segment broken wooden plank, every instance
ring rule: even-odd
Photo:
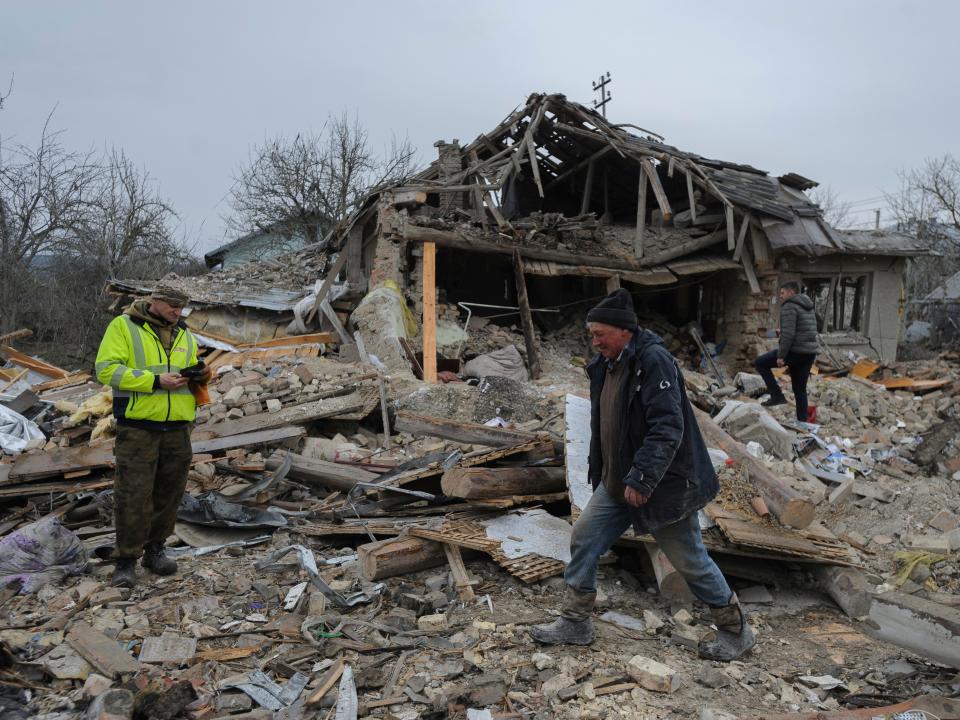
[[[684,169],[684,173],[685,177],[691,218],[691,223],[696,224],[697,220],[696,202],[691,174],[689,170]]]
[[[432,242],[424,242],[422,257],[422,281],[423,286],[422,309],[423,314],[422,327],[424,381],[430,383],[437,383],[436,332],[436,245]]]
[[[441,488],[446,496],[468,499],[493,498],[501,498],[519,495],[536,495],[556,492],[564,488],[565,467],[517,467],[513,468],[471,467],[454,467],[444,473],[441,482]]]
[[[367,543],[356,547],[362,576],[369,581],[373,581],[410,573],[438,566],[447,562],[447,557],[442,543],[411,536],[406,536]]]
[[[207,453],[240,447],[250,447],[263,444],[269,444],[300,437],[306,434],[306,430],[302,427],[292,425],[283,427],[257,431],[207,440],[193,440],[192,445],[193,454]]]
[[[741,255],[741,260],[746,277],[752,294],[759,294],[761,291],[754,267],[752,257],[750,251],[744,246]]]
[[[732,259],[739,262],[745,246],[745,238],[751,223],[752,216],[748,213],[743,216],[741,227],[737,238],[736,245]]]
[[[513,255],[513,262],[517,299],[527,355],[527,362],[531,379],[536,380],[541,376],[541,367],[536,342],[535,330],[533,325],[532,314],[528,298],[523,263],[518,251],[515,249]]]
[[[587,169],[587,173],[582,198],[580,212],[581,215],[585,215],[589,210],[591,199],[595,168],[595,163],[592,159],[588,162]]]
[[[735,234],[735,225],[733,207],[728,204],[725,209],[726,225],[726,229],[728,244],[728,250],[732,251],[735,250],[736,245]]]
[[[328,344],[337,342],[337,338],[333,333],[327,332],[317,332],[304,335],[285,336],[259,341],[255,343],[237,344],[237,349],[258,349],[278,347],[282,347],[301,346],[307,344]]]
[[[465,602],[474,601],[475,595],[472,586],[477,582],[471,579],[465,567],[459,547],[448,543],[444,543],[443,547],[453,577],[455,589],[456,587],[460,600]]]
[[[317,689],[307,699],[306,704],[310,706],[318,704],[329,691],[330,691],[340,678],[343,673],[346,666],[343,659],[338,659],[334,665],[330,668]]]
[[[771,511],[775,514],[782,524],[797,528],[805,528],[813,522],[815,515],[815,509],[813,503],[801,496],[746,451],[745,447],[728,434],[708,415],[698,408],[694,407],[694,412],[707,445],[719,448],[728,454],[737,463],[747,467],[751,482],[757,487]]]
[[[141,664],[127,652],[122,649],[118,643],[86,623],[77,621],[72,625],[66,637],[66,642],[100,673],[109,678],[114,678],[121,674],[138,672],[141,668]]]
[[[395,418],[396,429],[407,433],[433,436],[464,443],[480,444],[495,447],[511,446],[536,440],[536,436],[532,434],[474,423],[469,423],[416,414],[406,411],[398,411]]]
[[[672,219],[673,215],[673,211],[663,187],[656,169],[653,164],[649,159],[644,158],[640,162],[642,167],[648,178],[656,199],[664,221],[668,221]]]
[[[67,472],[110,467],[114,465],[113,441],[106,441],[93,446],[82,446],[62,448],[47,452],[30,453],[17,456],[10,471],[7,484],[15,484],[50,477],[57,477]]]

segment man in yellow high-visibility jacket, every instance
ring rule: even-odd
[[[157,289],[149,298],[136,301],[107,326],[95,361],[98,380],[113,389],[113,411],[117,424],[115,447],[116,477],[114,488],[116,540],[114,554],[116,564],[112,582],[116,586],[133,587],[136,581],[136,560],[143,554],[143,567],[161,575],[176,573],[177,563],[164,554],[164,542],[172,532],[192,459],[190,436],[196,409],[195,399],[181,370],[197,363],[197,344],[180,315],[189,298],[178,289],[164,286]]]

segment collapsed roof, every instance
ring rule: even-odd
[[[587,264],[605,258],[607,268],[642,269],[726,243],[738,265],[757,253],[750,251],[746,230],[752,227],[763,234],[772,250],[819,255],[848,252],[842,238],[823,218],[821,209],[802,193],[818,184],[794,172],[777,178],[749,165],[712,159],[673,147],[656,134],[630,124],[613,124],[596,112],[559,94],[535,94],[493,129],[462,148],[457,141],[436,143],[440,157],[422,172],[399,186],[375,189],[354,215],[339,226],[337,246],[342,244],[351,228],[374,208],[377,199],[407,207],[417,207],[403,231],[407,240],[425,240],[425,233],[410,229],[409,225],[449,229],[442,220],[494,227],[500,240],[530,246],[532,234],[520,218],[542,215],[589,222],[587,215],[598,222],[597,236],[609,235],[619,227],[621,243],[607,243]],[[530,260],[563,261],[561,256],[550,257],[528,253]],[[631,226],[634,230],[628,239],[621,232]]]

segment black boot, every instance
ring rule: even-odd
[[[117,587],[134,588],[136,581],[136,558],[117,558],[115,561],[115,568],[111,582],[112,586]]]
[[[144,555],[142,559],[143,566],[156,574],[165,576],[174,574],[177,570],[177,563],[172,558],[168,558],[165,554],[163,545],[159,543],[148,543],[144,549]]]
[[[716,639],[708,642],[701,643],[699,650],[700,657],[711,660],[724,661],[730,661],[739,658],[756,645],[756,638],[750,626],[746,620],[736,594],[734,594],[728,605],[720,608],[712,608],[711,613],[718,629]]]
[[[590,618],[597,593],[581,592],[567,585],[561,617],[551,623],[533,626],[528,629],[529,634],[535,641],[545,644],[563,644],[590,645],[596,636],[591,617]]]
[[[771,394],[770,398],[761,402],[761,406],[766,407],[772,407],[788,403],[786,399],[782,394],[778,395],[773,395]]]

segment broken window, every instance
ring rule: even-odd
[[[813,301],[819,332],[846,331],[862,332],[864,328],[867,286],[867,275],[851,275],[834,274],[820,277],[804,277],[803,282],[806,293]]]

